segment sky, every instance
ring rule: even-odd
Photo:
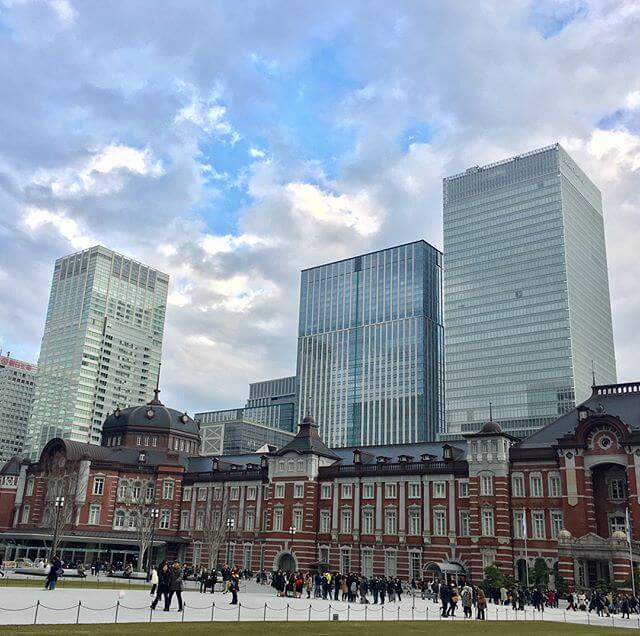
[[[640,380],[640,3],[633,0],[480,0],[370,0],[160,1],[0,0],[0,348],[28,361],[37,361],[55,258],[99,243],[160,269],[172,277],[163,351],[163,401],[188,412],[243,406],[250,382],[294,374],[300,269],[421,238],[442,248],[442,178],[473,165],[484,164],[560,141],[602,191],[619,381]]]

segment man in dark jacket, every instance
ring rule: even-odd
[[[45,588],[52,591],[56,588],[57,581],[62,571],[62,565],[61,561],[57,555],[52,558],[49,571],[46,579]]]
[[[183,603],[181,594],[183,587],[183,573],[179,562],[175,561],[170,569],[168,584],[169,591],[165,598],[165,606],[164,611],[170,611],[170,607],[173,596],[175,594],[177,598],[179,607],[178,608],[178,612],[183,611]]]
[[[440,586],[439,594],[442,605],[442,617],[447,617],[447,614],[451,599],[451,591],[450,586],[443,582]]]
[[[171,575],[169,567],[166,561],[163,561],[159,567],[158,576],[158,583],[156,591],[156,595],[151,605],[151,609],[155,610],[161,597],[165,597],[165,607],[167,602],[166,600],[169,590],[169,586]]]

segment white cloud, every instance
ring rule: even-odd
[[[267,155],[266,154],[265,152],[257,148],[251,147],[249,150],[249,155],[253,158],[263,158]]]
[[[44,226],[48,225],[54,228],[73,248],[78,250],[87,248],[97,243],[97,241],[84,232],[76,221],[68,217],[62,213],[34,207],[29,207],[26,212],[23,218],[23,225],[32,233],[36,233]]]
[[[342,194],[338,195],[324,191],[314,185],[306,183],[291,183],[285,186],[293,209],[298,216],[307,217],[319,222],[352,228],[362,235],[372,235],[379,229],[382,215],[382,211],[376,206],[367,192],[361,191],[354,194]]]
[[[585,146],[588,153],[600,161],[600,176],[610,181],[619,180],[624,172],[634,172],[640,170],[640,137],[624,130],[606,130],[596,129]]]

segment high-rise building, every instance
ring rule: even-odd
[[[56,260],[39,361],[34,405],[29,423],[27,447],[34,458],[50,438],[54,437],[99,444],[101,425],[110,410],[148,402],[152,397],[160,365],[169,276],[101,246],[91,248]]]
[[[599,384],[615,384],[616,375],[601,193],[561,146],[556,144],[444,179],[444,241],[446,389],[446,413],[447,437],[478,430],[489,414],[489,401],[493,406],[493,419],[513,435],[524,436],[547,424],[589,396],[594,372]]]
[[[297,359],[297,390],[298,418],[311,413],[319,423],[324,442],[331,447],[408,443],[434,440],[442,430],[444,409],[443,386],[442,253],[423,240],[311,268],[302,271]]]
[[[29,417],[32,408],[34,393],[37,365],[12,358],[8,355],[0,355],[0,464],[7,461],[13,456],[19,454],[23,450]]]

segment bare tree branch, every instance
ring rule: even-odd
[[[216,566],[219,551],[228,534],[227,523],[229,512],[229,488],[223,486],[220,498],[216,499],[215,495],[217,491],[215,487],[209,489],[207,504],[204,508],[196,508],[196,518],[194,522],[194,530],[191,534],[193,540],[200,541],[206,549],[209,569]]]

